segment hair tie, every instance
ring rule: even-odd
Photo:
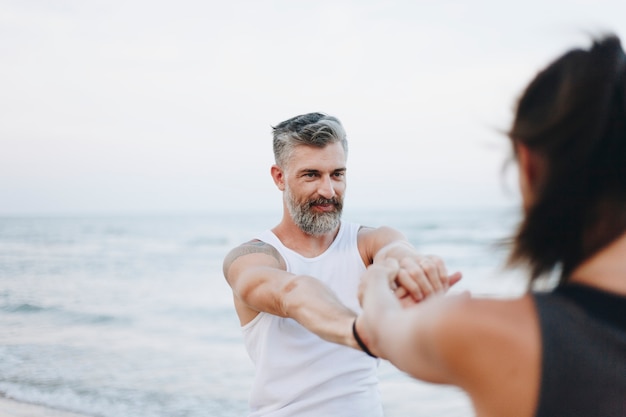
[[[373,354],[372,354],[365,344],[359,336],[356,329],[356,323],[357,319],[356,317],[353,323],[352,329],[354,337],[357,343],[362,350],[371,357],[376,358],[378,357]]]

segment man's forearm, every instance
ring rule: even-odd
[[[398,240],[388,244],[379,250],[375,255],[373,261],[375,263],[383,262],[386,259],[392,259],[399,260],[406,257],[418,257],[420,256],[418,252],[411,244],[411,243],[405,240]]]
[[[317,279],[307,276],[295,276],[286,288],[282,298],[285,316],[292,318],[310,331],[327,341],[340,344],[359,349],[358,345],[354,339],[351,326],[356,317],[356,313],[344,305],[337,297],[334,292]]]

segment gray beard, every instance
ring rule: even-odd
[[[302,204],[297,203],[288,189],[285,190],[286,196],[287,208],[294,222],[304,233],[314,236],[319,236],[333,231],[340,223],[342,211],[342,202],[337,199],[322,199],[310,200]],[[332,212],[314,212],[311,208],[314,204],[331,203],[335,205],[336,210]]]

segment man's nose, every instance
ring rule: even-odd
[[[329,176],[322,178],[320,185],[318,189],[318,193],[324,198],[329,199],[335,197],[336,193],[334,187],[333,182]]]

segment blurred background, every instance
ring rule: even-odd
[[[350,139],[348,206],[371,208],[506,204],[515,199],[515,187],[504,186],[500,172],[509,147],[504,136],[517,95],[535,73],[568,47],[589,45],[590,36],[609,30],[624,35],[626,3],[620,0],[533,0],[509,2],[490,0],[295,1],[131,0],[59,0],[0,0],[0,92],[0,214],[48,213],[181,212],[229,208],[280,209],[280,198],[270,179],[272,125],[295,115],[319,110],[341,118]]]

